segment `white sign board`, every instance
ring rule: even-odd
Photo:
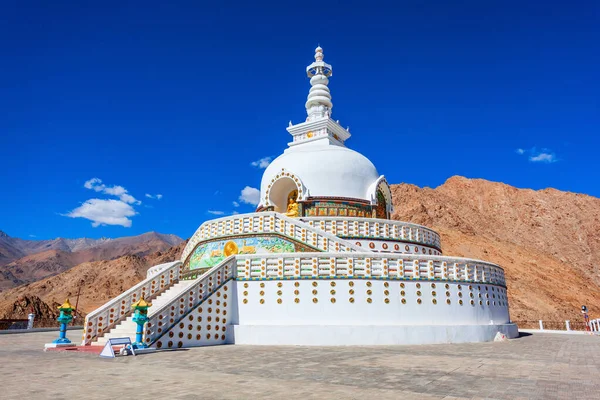
[[[107,358],[114,358],[115,354],[112,346],[121,345],[125,345],[125,346],[129,345],[132,352],[135,356],[135,353],[131,345],[131,340],[128,336],[123,338],[110,338],[106,343],[103,349],[100,354],[100,357]]]

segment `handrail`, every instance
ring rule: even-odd
[[[504,271],[500,266],[484,261],[464,258],[414,254],[361,252],[344,254],[334,253],[297,253],[246,255],[238,255],[236,277],[241,280],[248,279],[269,279],[336,278],[412,279],[417,280],[432,280],[474,282],[506,286]]]
[[[166,333],[199,304],[210,296],[215,290],[234,277],[236,261],[236,256],[230,256],[201,276],[195,280],[195,282],[183,290],[167,304],[163,305],[160,309],[152,310],[146,328],[145,343],[150,344],[155,343],[160,337]]]
[[[196,231],[183,250],[181,261],[185,262],[198,243],[210,239],[246,234],[278,234],[295,240],[323,251],[348,252],[364,252],[364,249],[348,241],[314,227],[298,219],[288,217],[283,214],[275,212],[261,212],[257,213],[242,214],[220,218],[204,222]]]
[[[143,297],[148,300],[151,300],[180,280],[178,279],[183,270],[183,264],[179,261],[175,261],[158,273],[158,274],[148,277],[129,289],[90,313],[86,316],[82,341],[82,345],[89,345],[95,339],[114,326],[131,312],[131,304]]]
[[[422,244],[428,246],[441,250],[441,242],[440,235],[432,229],[417,224],[400,221],[370,218],[350,217],[302,217],[301,220],[317,228],[343,238],[361,238],[384,239],[390,239]]]

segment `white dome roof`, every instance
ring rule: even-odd
[[[315,143],[311,145],[299,146],[289,149],[270,164],[265,171],[261,183],[261,205],[265,205],[267,193],[270,184],[284,171],[292,174],[299,179],[307,191],[299,197],[339,197],[359,199],[371,201],[369,190],[380,177],[373,163],[360,153],[342,146]]]

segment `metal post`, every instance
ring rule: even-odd
[[[540,330],[544,330],[543,321],[541,320],[539,320],[539,324]]]

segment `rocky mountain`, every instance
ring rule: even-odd
[[[504,268],[507,280],[512,320],[581,321],[580,307],[584,304],[600,315],[600,199],[586,195],[547,189],[542,190],[518,189],[505,184],[453,176],[442,185],[434,189],[405,184],[392,185],[395,210],[393,218],[422,224],[437,230],[441,235],[444,254],[482,259],[499,264]]]
[[[175,235],[167,235],[154,232],[150,232],[141,235],[114,239],[66,239],[60,238],[52,240],[34,241],[12,238],[5,234],[0,236],[0,254],[4,255],[4,260],[12,259],[0,267],[0,291],[4,290],[63,272],[83,262],[114,259],[126,255],[144,256],[157,251],[164,251],[182,242],[182,239]]]
[[[580,306],[585,303],[591,311],[592,316],[600,317],[600,199],[585,195],[549,189],[540,190],[518,189],[505,184],[461,177],[453,177],[437,188],[421,188],[408,184],[392,185],[395,210],[393,218],[429,226],[441,234],[444,254],[481,259],[499,264],[504,268],[507,280],[511,317],[514,321],[550,321],[581,321]],[[43,311],[68,297],[74,298],[81,283],[82,287],[80,302],[82,312],[88,312],[132,286],[143,278],[149,266],[178,259],[186,243],[182,243],[166,251],[161,251],[145,255],[125,256],[109,261],[85,262],[57,275],[0,293],[0,318],[24,316],[16,315],[29,305]]]
[[[60,274],[17,287],[0,293],[0,319],[7,318],[24,318],[33,309],[40,318],[52,318],[56,316],[55,308],[70,297],[74,306],[77,293],[81,285],[79,304],[80,315],[88,313],[129,288],[141,280],[145,278],[147,269],[152,266],[163,263],[177,260],[180,256],[186,243],[185,241],[164,251],[159,251],[144,255],[126,255],[113,260],[107,260],[82,263]]]

